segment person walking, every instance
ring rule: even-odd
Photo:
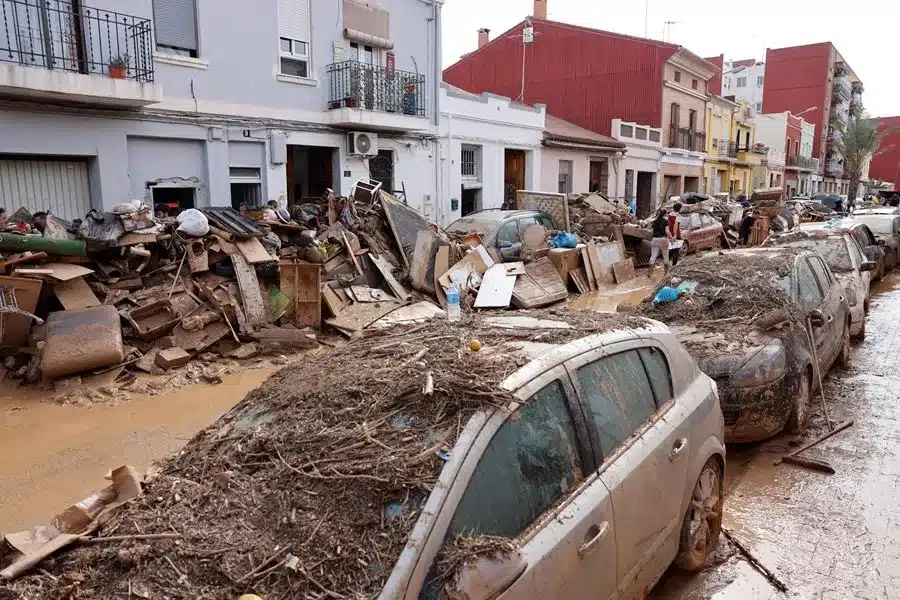
[[[680,256],[680,250],[684,243],[681,237],[679,216],[683,206],[680,202],[676,202],[673,207],[673,211],[668,216],[668,223],[667,234],[670,241],[669,248],[669,256],[672,266],[677,266]]]
[[[752,212],[747,210],[740,226],[740,244],[746,247],[749,243],[749,238],[753,227],[759,214],[757,210]]]
[[[669,247],[668,219],[665,208],[660,207],[655,218],[652,223],[651,256],[649,263],[651,266],[655,265],[657,257],[661,252],[664,264],[667,268],[670,266]]]

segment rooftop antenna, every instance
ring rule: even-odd
[[[664,41],[670,41],[671,35],[671,26],[679,22],[672,20],[668,20],[664,22],[664,26],[663,35]]]

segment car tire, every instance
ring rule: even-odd
[[[860,331],[854,337],[855,341],[860,342],[865,339],[866,331],[866,319],[865,314],[862,321],[862,326]]]
[[[690,251],[690,247],[689,242],[685,240],[682,245],[680,256],[680,257],[688,255]]]
[[[837,361],[839,367],[843,369],[848,369],[851,364],[851,348],[849,330],[849,325],[844,327],[841,349]]]
[[[795,398],[791,413],[787,422],[786,431],[792,434],[801,434],[805,432],[809,422],[812,385],[811,378],[811,368],[808,372],[804,372],[801,377],[800,390]]]
[[[680,536],[679,549],[674,565],[683,570],[690,571],[699,571],[705,567],[708,556],[715,550],[721,530],[724,500],[723,470],[717,458],[711,458],[704,466],[696,483],[690,499],[690,504],[683,520]]]

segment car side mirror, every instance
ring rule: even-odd
[[[451,582],[445,585],[445,590],[450,600],[491,600],[498,597],[501,593],[510,587],[527,568],[527,562],[519,549],[504,556],[480,557],[473,563],[466,563],[457,573]]]
[[[884,246],[886,245],[886,241],[882,239],[879,239],[875,241],[878,246]]]
[[[859,270],[861,272],[867,272],[875,270],[876,266],[876,263],[872,261],[866,261],[860,265]]]
[[[810,312],[808,316],[809,320],[813,327],[819,328],[825,325],[825,318],[823,314],[820,310],[817,309]]]

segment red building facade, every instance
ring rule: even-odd
[[[900,190],[900,116],[879,118],[879,130],[889,132],[883,140],[881,145],[882,151],[872,159],[869,174],[870,180],[879,180],[894,183],[894,190]]]

